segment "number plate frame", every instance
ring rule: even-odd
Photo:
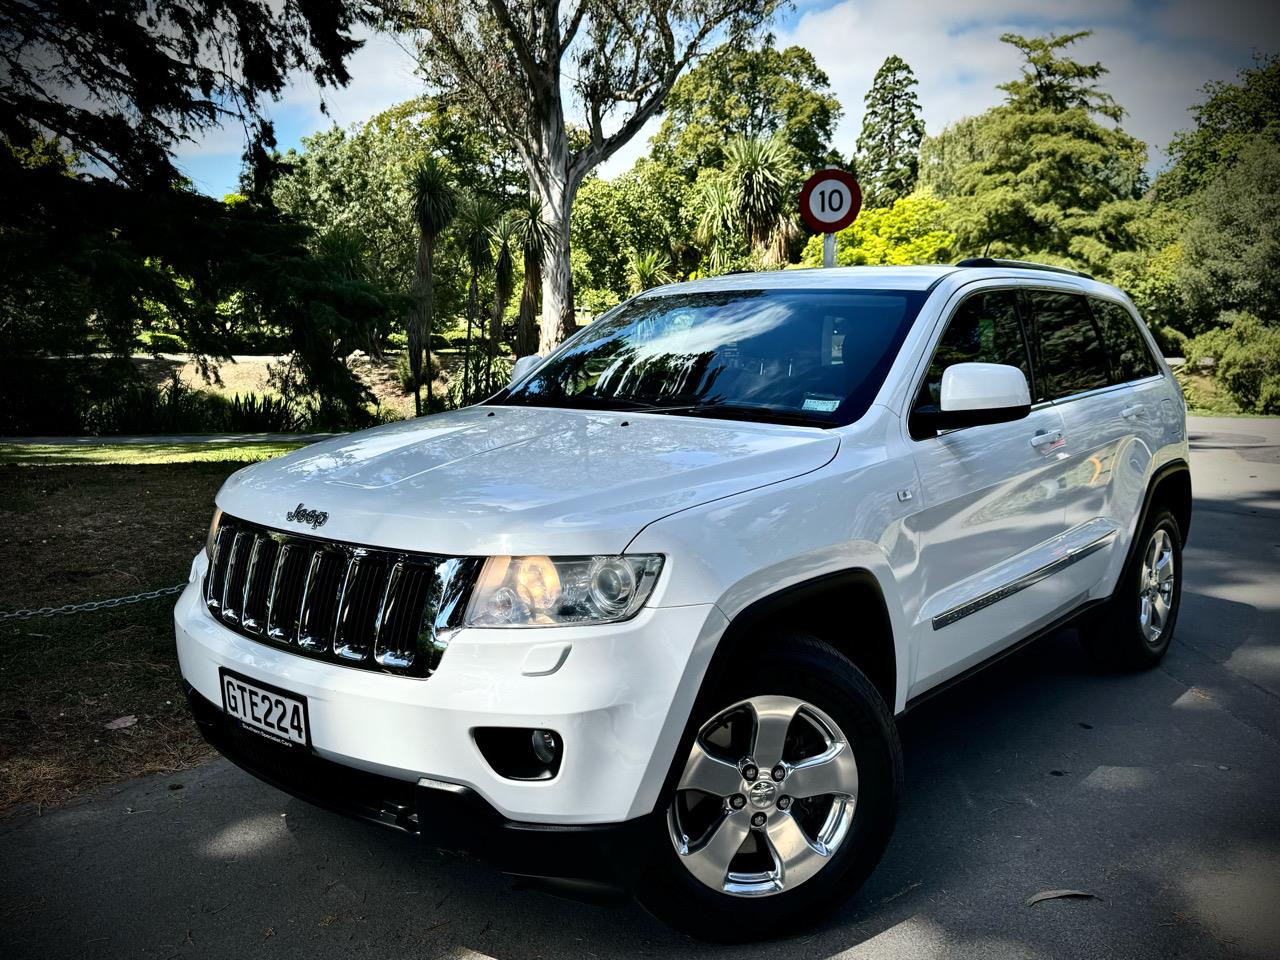
[[[311,727],[306,697],[261,681],[244,676],[224,667],[219,667],[220,692],[224,714],[241,728],[279,745],[286,746],[291,749],[310,751],[312,747]],[[261,694],[267,694],[278,697],[291,704],[298,704],[301,709],[304,742],[282,734],[264,724],[260,726],[251,716],[246,718],[240,711],[231,709],[228,702],[227,687],[228,678]]]

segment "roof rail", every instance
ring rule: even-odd
[[[1021,260],[984,257],[974,257],[961,260],[956,263],[956,267],[989,267],[1030,269],[1070,275],[1092,280],[1092,276],[1084,272],[1062,267]]]

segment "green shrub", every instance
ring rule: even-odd
[[[1280,414],[1280,329],[1269,327],[1252,314],[1231,311],[1220,314],[1217,319],[1219,326],[1188,341],[1186,353],[1187,366],[1197,371],[1204,360],[1213,360],[1213,377],[1239,405],[1246,412],[1265,414]]]
[[[141,333],[140,338],[145,346],[150,350],[157,353],[187,354],[189,351],[184,340],[178,335],[163,331],[152,331]]]
[[[408,352],[397,355],[395,364],[397,374],[401,387],[405,393],[413,393],[414,383],[409,364]],[[441,367],[436,356],[432,353],[429,358],[433,379],[438,380],[441,375]],[[422,382],[425,389],[425,375]]]

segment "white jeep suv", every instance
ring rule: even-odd
[[[802,270],[723,277],[649,290],[596,320],[490,400],[468,408],[333,439],[239,471],[221,489],[209,538],[176,609],[177,650],[194,713],[207,737],[234,762],[294,795],[491,859],[501,869],[588,893],[635,891],[650,910],[696,936],[729,941],[791,930],[851,894],[871,872],[890,838],[903,779],[894,715],[1031,639],[1075,621],[1092,656],[1117,666],[1150,667],[1165,653],[1175,626],[1191,500],[1182,394],[1129,300],[1114,288],[1064,270],[986,259],[939,267]]]

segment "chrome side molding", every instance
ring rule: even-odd
[[[980,611],[1029,587],[1106,547],[1116,536],[1116,528],[1111,528],[1095,538],[1082,544],[1068,546],[1063,554],[1046,564],[1007,583],[932,617],[931,623],[934,630],[943,628]]]

